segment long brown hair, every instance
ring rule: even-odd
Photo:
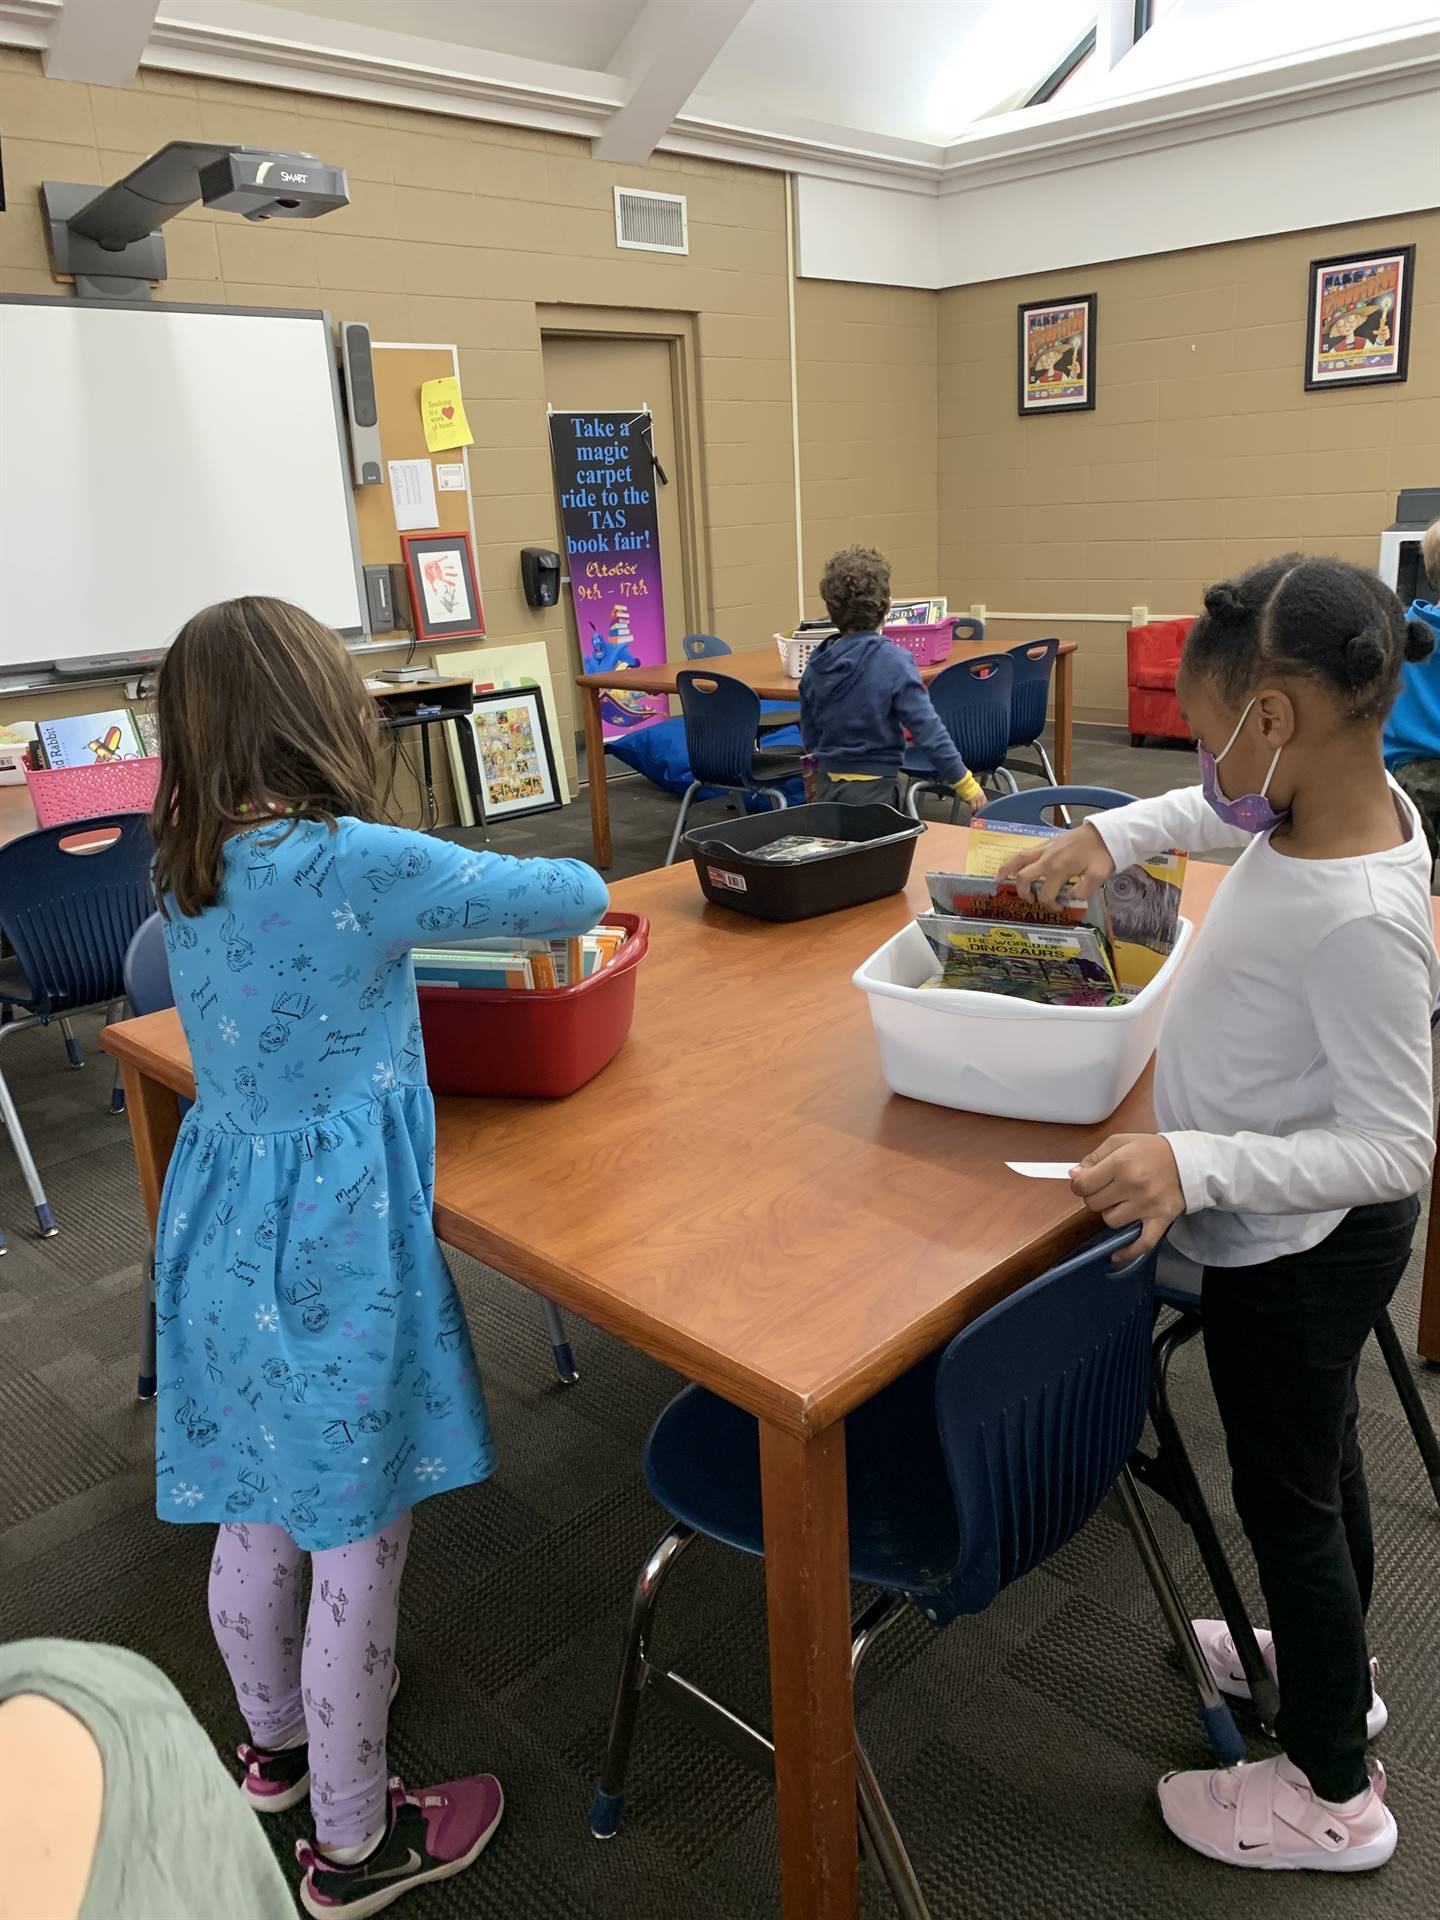
[[[320,819],[332,826],[340,815],[377,820],[377,721],[356,669],[338,635],[296,606],[274,598],[244,597],[205,608],[183,626],[161,666],[156,703],[162,769],[150,825],[157,849],[155,880],[162,903],[167,892],[182,915],[191,916],[214,904],[221,889],[223,842],[237,830],[274,816],[283,835],[286,821]]]

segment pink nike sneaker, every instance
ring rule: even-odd
[[[332,1862],[310,1840],[296,1843],[296,1858],[306,1870],[300,1886],[300,1903],[313,1920],[368,1920],[415,1887],[457,1875],[474,1863],[497,1829],[504,1809],[503,1791],[493,1775],[481,1775],[411,1793],[397,1779],[391,1782],[388,1828],[370,1856],[352,1866]]]
[[[1251,1693],[1233,1638],[1224,1620],[1196,1619],[1192,1623],[1203,1654],[1219,1689],[1229,1696],[1249,1700]],[[1374,1740],[1388,1724],[1388,1708],[1376,1689],[1379,1662],[1373,1657],[1370,1662],[1371,1700],[1367,1715],[1366,1740]],[[1255,1636],[1262,1655],[1273,1674],[1276,1670],[1273,1636],[1266,1628],[1256,1627]]]
[[[1330,1872],[1365,1872],[1383,1866],[1392,1856],[1398,1840],[1397,1824],[1384,1803],[1385,1777],[1379,1761],[1370,1761],[1370,1785],[1357,1809],[1344,1814],[1315,1795],[1305,1775],[1282,1755],[1261,1762],[1222,1769],[1169,1773],[1160,1780],[1158,1791],[1162,1816],[1171,1833],[1200,1854],[1229,1865],[1268,1870],[1306,1869]]]

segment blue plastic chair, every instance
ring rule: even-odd
[[[1059,645],[1059,638],[1045,638],[1007,649],[1014,671],[1008,758],[1016,749],[1032,751],[1038,756],[1037,772],[1052,786],[1058,783],[1041,736],[1046,725],[1051,681]]]
[[[722,638],[708,634],[693,633],[683,636],[682,646],[687,658],[692,660],[730,656],[733,650]],[[796,704],[780,701],[761,701],[760,731],[783,728],[799,723],[799,709]]]
[[[1103,811],[1132,803],[1136,796],[1117,790],[1098,787],[1071,785],[1028,788],[987,802],[984,813],[985,820],[1004,820],[1041,825],[1056,824],[1047,817],[1053,812],[1061,813],[1061,824],[1069,825],[1068,810],[1074,808]]]
[[[935,710],[972,774],[983,784],[1001,765],[1009,748],[1013,663],[1007,654],[993,653],[974,656],[946,668],[930,683],[928,691]],[[959,801],[948,786],[943,787],[921,749],[913,745],[902,758],[902,770],[910,777],[905,802],[910,815],[919,818],[918,800],[923,791],[942,793],[952,799],[951,818],[958,817]]]
[[[720,788],[734,795],[764,793],[778,809],[788,805],[778,783],[801,772],[799,756],[792,750],[756,748],[761,703],[751,687],[733,677],[686,670],[677,675],[677,692],[681,702],[691,781],[682,799],[664,864],[672,864],[694,797],[704,788]]]
[[[0,1044],[17,1032],[100,1007],[113,1019],[123,998],[122,960],[132,934],[154,906],[150,869],[154,851],[145,815],[124,812],[65,823],[21,836],[0,849],[0,927],[14,955],[0,963],[0,1001],[21,1008],[25,1017],[0,1025]],[[34,1207],[40,1233],[47,1237],[58,1231],[5,1077],[0,1071],[0,1111]],[[118,1086],[111,1107],[124,1111]]]
[[[912,1606],[937,1628],[988,1607],[1002,1590],[1053,1556],[1083,1527],[1113,1486],[1194,1687],[1211,1744],[1222,1765],[1243,1757],[1243,1744],[1199,1649],[1183,1603],[1135,1492],[1128,1464],[1147,1418],[1154,1255],[1116,1270],[1109,1256],[1138,1235],[1132,1228],[1108,1235],[1011,1295],[846,1418],[850,1578],[882,1590],[852,1630],[852,1673],[874,1641]],[[699,1534],[755,1555],[764,1554],[757,1423],[753,1416],[693,1385],[662,1411],[645,1447],[644,1470],[652,1494],[676,1519],[647,1560],[636,1587],[591,1825],[596,1838],[612,1838],[621,1820],[626,1771],[642,1690],[681,1700],[690,1718],[711,1714],[726,1721],[727,1745],[768,1770],[773,1751],[765,1735],[650,1658],[651,1627],[661,1585],[679,1552]],[[903,1914],[924,1915],[923,1896],[868,1759],[856,1740],[857,1798],[863,1831]]]

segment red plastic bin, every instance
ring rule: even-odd
[[[637,969],[648,948],[649,922],[645,916],[611,911],[604,924],[625,928],[626,938],[610,964],[578,984],[556,989],[513,990],[452,987],[421,983],[417,988],[430,1087],[439,1095],[562,1098],[576,1091],[606,1067],[622,1047],[632,1025]]]

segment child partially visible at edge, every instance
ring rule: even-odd
[[[1401,673],[1400,690],[1384,729],[1385,765],[1416,806],[1433,860],[1440,851],[1440,653],[1425,660],[1407,664]],[[1427,529],[1420,544],[1426,591],[1435,592],[1440,581],[1440,524],[1438,520]],[[1440,607],[1418,595],[1407,611],[1410,618],[1424,623],[1435,635],[1440,636]]]
[[[800,681],[800,723],[803,749],[816,765],[810,798],[851,804],[880,803],[899,808],[901,767],[907,730],[919,754],[974,812],[983,806],[984,794],[935,711],[912,656],[886,639],[879,629],[892,603],[889,563],[873,549],[855,547],[833,554],[821,576],[820,592],[837,633],[816,649]]]
[[[1074,1169],[1072,1188],[1111,1228],[1141,1222],[1140,1248],[1154,1247],[1169,1228],[1173,1246],[1203,1267],[1203,1330],[1208,1367],[1226,1436],[1235,1504],[1254,1552],[1270,1624],[1258,1637],[1279,1682],[1281,1755],[1234,1769],[1167,1773],[1158,1791],[1169,1830],[1202,1855],[1240,1867],[1356,1871],[1382,1866],[1397,1845],[1382,1768],[1365,1747],[1387,1720],[1365,1638],[1375,1559],[1357,1424],[1356,1373],[1361,1350],[1404,1273],[1433,1153],[1430,1015],[1440,980],[1429,903],[1430,857],[1414,805],[1386,774],[1380,736],[1404,663],[1426,659],[1434,638],[1373,575],[1336,560],[1286,555],[1210,589],[1183,653],[1176,692],[1199,751],[1202,784],[1105,812],[1007,868],[1049,902],[1074,875],[1079,895],[1162,848],[1245,849],[1223,880],[1168,1005],[1154,1064],[1155,1135],[1113,1135]],[[1194,1623],[1218,1686],[1238,1696],[1249,1692],[1224,1620]]]
[[[399,1592],[416,1504],[488,1477],[495,1455],[466,1319],[431,1223],[436,1140],[410,949],[431,940],[579,933],[604,913],[608,890],[577,861],[514,860],[377,823],[377,735],[372,707],[340,639],[295,606],[252,597],[208,608],[185,625],[165,658],[157,691],[162,773],[151,829],[172,986],[195,1068],[196,1099],[181,1125],[163,1192],[155,1248],[158,1351],[157,1506],[163,1519],[218,1526],[209,1580],[210,1621],[250,1737],[238,1750],[249,1805],[267,1815],[309,1798],[315,1839],[298,1843],[301,1903],[311,1915],[377,1911],[412,1888],[471,1865],[499,1823],[504,1796],[488,1773],[409,1793],[388,1778],[386,1727],[395,1687]],[[301,1621],[302,1561],[311,1559],[310,1609]]]

